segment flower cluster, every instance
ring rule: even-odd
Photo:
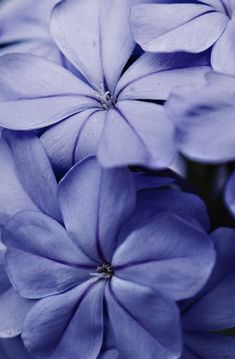
[[[233,359],[235,355],[235,54],[235,0],[48,0],[3,0],[0,4],[0,307],[0,359]]]

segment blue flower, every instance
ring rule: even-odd
[[[234,116],[235,106],[234,97],[235,89],[235,77],[231,76],[223,75],[211,72],[207,77],[207,83],[201,86],[179,87],[173,91],[166,105],[167,114],[176,124],[178,135],[178,147],[181,152],[189,158],[199,161],[211,163],[222,163],[235,159],[235,140],[234,136],[235,130],[235,120]]]
[[[154,103],[141,101],[146,99],[155,100],[166,99],[172,86],[184,83],[201,83],[208,68],[208,58],[203,55],[193,56],[185,54],[163,55],[144,54],[123,74],[123,70],[136,46],[130,31],[129,20],[130,0],[80,0],[66,0],[59,3],[53,10],[51,21],[51,32],[59,48],[75,69],[81,73],[78,77],[64,68],[36,56],[19,54],[5,56],[0,59],[0,86],[1,92],[0,125],[9,129],[29,130],[54,125],[43,133],[41,139],[55,168],[66,170],[79,160],[90,154],[96,154],[102,166],[110,167],[131,164],[139,164],[156,168],[167,167],[173,160],[176,152],[175,145],[175,131],[172,122],[167,119],[163,107]]]
[[[61,63],[61,54],[53,41],[49,32],[49,19],[51,11],[55,4],[58,3],[58,0],[43,0],[39,1],[29,0],[12,0],[10,1],[3,1],[0,5],[0,55],[11,53],[17,53],[21,52],[26,53],[31,53],[42,56],[50,60]]]
[[[44,358],[61,358],[68,357],[97,358],[105,340],[105,326],[111,327],[114,337],[115,345],[122,358],[178,358],[181,351],[180,325],[177,308],[174,301],[191,297],[201,289],[211,272],[214,262],[214,251],[212,241],[197,221],[191,223],[172,213],[162,213],[154,216],[152,207],[148,216],[144,212],[140,222],[140,211],[135,212],[132,220],[125,225],[135,209],[136,197],[134,179],[130,172],[126,169],[103,170],[93,158],[89,158],[74,166],[59,184],[58,197],[65,227],[50,217],[38,211],[22,211],[9,220],[3,231],[3,241],[7,248],[5,259],[8,275],[13,285],[23,298],[37,301],[25,318],[22,330],[22,336],[25,346],[37,356]],[[108,323],[103,322],[107,316]]]
[[[217,332],[229,328],[235,327],[235,311],[234,307],[235,295],[235,266],[234,262],[235,252],[235,230],[227,228],[220,228],[212,234],[217,254],[216,264],[210,279],[199,295],[192,299],[184,302],[182,313],[182,322],[184,330],[184,351],[182,359],[188,359],[192,357],[217,359],[226,358],[231,359],[235,357],[234,337],[228,337]]]
[[[182,51],[196,53],[201,52],[212,47],[211,58],[212,67],[216,71],[235,75],[235,47],[234,43],[235,29],[235,4],[234,0],[204,0],[195,2],[187,1],[181,4],[179,0],[173,3],[161,4],[150,4],[138,5],[134,7],[131,15],[132,31],[137,42],[142,46],[144,50],[152,52],[173,52]]]

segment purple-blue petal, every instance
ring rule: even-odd
[[[61,50],[76,68],[77,67],[90,83],[96,86],[101,87],[106,85],[108,90],[113,91],[122,71],[134,48],[135,44],[130,30],[129,19],[130,5],[129,1],[123,0],[112,0],[111,4],[109,0],[81,0],[78,2],[75,0],[67,0],[60,3],[54,8],[51,21],[51,28],[53,37]]]
[[[119,100],[134,99],[142,99],[163,100],[167,99],[171,90],[176,86],[201,84],[205,83],[205,73],[211,69],[209,65],[209,57],[207,53],[196,55],[186,53],[158,54],[145,53],[131,66],[126,71],[122,76],[117,85],[115,93]]]
[[[43,358],[55,358],[59,359],[70,358],[83,358],[96,359],[101,349],[103,332],[103,300],[104,286],[105,282],[93,280],[89,280],[83,284],[59,295],[46,298],[39,301],[28,314],[24,322],[22,333],[22,337],[25,345],[28,350],[38,357]]]
[[[21,334],[22,324],[25,317],[34,304],[34,301],[25,299],[20,296],[13,288],[10,288],[0,295],[0,315],[1,319],[0,326],[0,338],[12,338]]]
[[[176,154],[175,129],[171,121],[167,120],[163,106],[158,105],[141,101],[119,101],[115,109],[109,111],[106,120],[99,144],[97,156],[101,164],[106,167],[123,166],[128,164],[137,165],[141,165],[154,168],[162,168],[166,167],[172,163]]]
[[[188,3],[185,4],[173,3],[171,4],[149,4],[139,5],[132,8],[131,19],[132,32],[136,40],[145,51],[156,52],[176,52],[181,51],[197,53],[201,52],[207,49],[215,43],[221,35],[229,22],[229,17],[223,12],[202,3],[198,4]]]
[[[135,230],[123,241],[114,254],[112,261],[117,276],[126,280],[149,286],[169,296],[175,300],[178,300],[190,297],[197,293],[203,286],[206,282],[213,268],[215,260],[215,254],[212,241],[207,234],[203,231],[172,214],[162,214],[152,219]]]
[[[184,309],[182,315],[182,321],[184,329],[200,331],[213,331],[225,329],[235,326],[235,312],[233,304],[235,300],[235,266],[234,262],[235,250],[235,230],[230,228],[220,228],[212,234],[217,255],[215,266],[212,274],[208,282],[199,295],[188,303]]]
[[[73,242],[68,236],[64,228],[57,222],[51,218],[39,212],[28,211],[24,211],[15,215],[7,224],[4,229],[2,239],[7,248],[6,257],[6,266],[8,274],[13,285],[19,292],[21,296],[28,298],[39,298],[63,292],[71,287],[88,279],[91,270],[95,271],[96,266]]]
[[[55,171],[58,172],[63,173],[67,171],[80,159],[96,153],[97,140],[103,127],[103,118],[105,115],[105,111],[100,111],[93,109],[83,111],[48,128],[40,137],[42,143],[46,150]]]
[[[179,322],[178,311],[174,303],[160,293],[156,293],[149,288],[121,280],[117,278],[113,278],[111,282],[106,289],[105,296],[112,328],[115,336],[116,346],[121,358],[133,358],[138,359],[147,358],[174,359],[178,358],[181,351],[181,336]]]
[[[0,57],[0,86],[1,90],[0,101],[0,125],[9,129],[26,130],[41,128],[57,123],[85,109],[100,106],[96,99],[96,93],[91,87],[64,68],[38,56],[27,54],[11,54]],[[40,78],[37,76],[40,72]]]
[[[27,209],[35,210],[39,209],[56,219],[61,220],[57,199],[57,183],[48,158],[39,140],[34,134],[30,133],[14,132],[4,131],[0,141],[0,157],[1,161],[0,184],[0,200],[1,204],[0,213],[0,224],[4,225],[9,218],[18,212]]]
[[[75,165],[63,179],[59,185],[59,198],[62,214],[66,228],[68,232],[76,243],[92,258],[99,262],[101,260],[109,262],[112,256],[113,250],[116,244],[116,237],[120,227],[129,217],[134,209],[135,201],[135,188],[134,179],[128,169],[118,169],[104,170],[98,163],[94,157],[89,157]]]

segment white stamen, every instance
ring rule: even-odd
[[[97,98],[100,102],[102,106],[105,110],[108,110],[114,108],[116,101],[115,97],[112,96],[110,92],[111,91],[105,91],[103,82],[102,84],[101,82],[99,87],[96,83],[92,83],[93,87],[98,91]]]

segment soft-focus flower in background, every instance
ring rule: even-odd
[[[173,161],[175,154],[175,133],[173,124],[166,118],[163,106],[141,100],[153,100],[166,99],[172,87],[178,84],[203,82],[204,74],[208,69],[208,61],[206,55],[191,56],[186,54],[162,55],[144,54],[122,75],[123,69],[131,55],[135,45],[129,27],[129,0],[115,0],[111,2],[106,0],[82,0],[78,2],[74,0],[67,0],[59,3],[53,10],[51,21],[51,29],[53,37],[61,51],[84,77],[83,81],[65,69],[33,55],[7,55],[0,59],[0,86],[1,92],[0,125],[12,129],[28,130],[56,124],[44,132],[41,139],[55,168],[67,169],[86,155],[96,153],[101,164],[108,167],[129,164],[139,164],[152,167],[165,167]]]
[[[235,159],[235,140],[234,136],[235,132],[235,77],[223,75],[211,72],[207,76],[207,83],[201,86],[192,86],[180,87],[173,90],[166,104],[167,113],[170,119],[175,122],[177,129],[177,138],[179,150],[186,156],[194,160],[210,163],[224,163]]]
[[[182,3],[175,1],[170,3],[154,4],[143,4],[133,7],[131,15],[131,19],[132,31],[136,40],[142,47],[145,51],[156,52],[175,52],[182,51],[196,53],[204,51],[212,47],[211,56],[211,63],[214,70],[223,73],[235,75],[235,45],[234,41],[235,25],[235,0],[204,0],[202,1],[185,1]]]
[[[4,228],[3,241],[7,247],[6,258],[6,266],[10,279],[22,297],[38,301],[26,316],[22,330],[22,337],[27,348],[40,357],[59,358],[78,356],[96,358],[100,352],[104,338],[103,309],[106,313],[114,335],[115,344],[122,358],[139,357],[178,358],[181,350],[180,325],[174,301],[190,297],[199,291],[210,275],[214,262],[214,252],[212,242],[201,226],[189,222],[172,213],[143,216],[141,221],[131,221],[127,226],[123,226],[134,210],[136,198],[135,193],[134,179],[130,172],[124,169],[102,170],[94,158],[89,158],[74,166],[60,183],[58,195],[65,228],[52,218],[38,211],[24,211],[15,215]]]

